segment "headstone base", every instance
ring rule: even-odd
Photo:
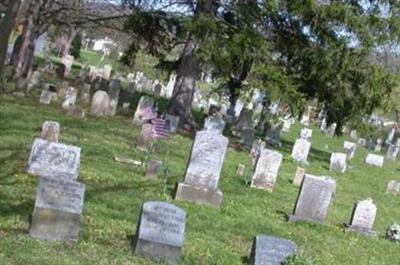
[[[147,258],[156,262],[161,261],[167,262],[169,264],[175,264],[179,261],[181,253],[181,248],[175,246],[158,243],[140,239],[137,240],[135,245],[134,254],[140,256]]]
[[[377,232],[373,230],[364,228],[363,227],[348,225],[346,225],[346,231],[349,232],[353,232],[370,236],[377,236]]]
[[[303,221],[317,224],[324,225],[326,224],[326,222],[322,220],[313,219],[309,218],[300,217],[295,215],[289,215],[288,217],[288,221],[291,222]]]
[[[217,207],[219,207],[222,201],[222,192],[219,190],[212,190],[204,188],[192,186],[184,183],[179,183],[177,189],[176,195],[175,196],[175,200],[191,201],[192,202],[200,204],[208,204]]]
[[[255,183],[253,184],[252,182],[251,187],[253,188],[260,189],[270,192],[274,191],[273,190],[273,184],[259,184]]]
[[[35,238],[53,241],[77,241],[79,237],[80,221],[81,215],[79,214],[70,213],[53,209],[41,208],[35,207],[32,217],[32,220],[29,232],[30,236]]]

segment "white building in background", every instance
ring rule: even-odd
[[[108,38],[104,38],[106,39],[102,39],[94,40],[93,43],[93,48],[91,48],[95,51],[103,51],[108,50],[111,46],[115,46],[116,45],[115,42]]]

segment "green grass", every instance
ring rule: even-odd
[[[290,158],[291,148],[300,128],[297,124],[291,128],[291,133],[282,133],[284,162],[280,170],[277,182],[272,193],[247,187],[243,178],[235,176],[236,165],[244,162],[250,175],[250,158],[248,154],[229,148],[224,164],[219,185],[223,193],[223,202],[219,210],[209,207],[174,201],[172,196],[175,184],[183,179],[193,139],[176,134],[171,140],[159,142],[152,157],[163,160],[172,173],[167,182],[167,192],[164,193],[163,180],[151,181],[144,178],[144,168],[114,163],[113,156],[121,156],[139,160],[146,156],[134,147],[139,128],[132,125],[128,117],[98,118],[88,117],[82,120],[66,116],[60,110],[59,103],[46,106],[38,104],[38,92],[29,99],[17,99],[0,95],[0,264],[154,264],[132,254],[130,239],[135,234],[142,202],[153,200],[167,201],[185,209],[188,215],[181,264],[243,264],[249,256],[253,238],[257,234],[275,235],[292,240],[298,245],[300,260],[305,260],[311,264],[367,264],[371,265],[400,264],[400,246],[385,240],[382,235],[389,224],[400,221],[400,210],[398,198],[384,193],[389,179],[399,179],[398,163],[385,162],[383,170],[363,164],[363,160],[367,153],[365,149],[359,149],[345,174],[329,172],[329,159],[331,151],[342,151],[343,138],[328,139],[314,129],[307,172],[316,175],[328,175],[336,178],[337,186],[335,199],[329,210],[326,226],[304,223],[287,223],[285,215],[292,212],[298,191],[291,183],[297,165]],[[24,171],[33,139],[38,136],[44,120],[55,120],[61,123],[61,142],[82,147],[79,181],[86,184],[85,199],[80,239],[77,243],[46,242],[30,238],[28,234],[29,224],[35,201],[38,178],[27,175]],[[349,221],[355,201],[372,197],[378,208],[375,229],[381,234],[377,238],[345,233],[342,224]]]

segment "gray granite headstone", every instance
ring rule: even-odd
[[[289,240],[276,237],[261,235],[257,235],[254,240],[251,256],[250,260],[252,265],[282,265],[288,257],[293,255],[297,252],[297,247],[295,243]]]
[[[28,163],[27,173],[37,176],[47,176],[68,179],[76,179],[78,175],[80,160],[80,148],[76,147],[48,141],[42,139],[36,138],[33,143]]]
[[[262,189],[269,191],[272,191],[274,185],[276,181],[277,175],[282,162],[283,156],[278,152],[263,148],[261,152],[259,159],[258,159],[254,174],[252,178],[251,187]]]
[[[299,138],[301,139],[297,139],[293,147],[291,156],[295,161],[304,163],[308,164],[307,160],[309,151],[311,147],[311,143],[309,141]]]
[[[250,127],[244,127],[241,132],[241,136],[240,143],[248,147],[251,147],[255,137],[255,132],[254,128]]]
[[[373,225],[375,220],[377,209],[371,198],[367,199],[359,202],[355,205],[350,223],[347,228],[348,232],[349,231],[366,234],[367,235],[376,235],[376,233],[373,229]]]
[[[252,127],[252,118],[253,114],[252,110],[246,109],[247,108],[242,108],[238,119],[235,125],[232,130],[232,133],[236,136],[241,136],[241,133],[244,128],[248,128]]]
[[[214,116],[210,116],[205,120],[204,125],[204,129],[207,130],[214,130],[222,134],[225,127],[225,121],[221,118]]]
[[[165,117],[166,122],[169,124],[169,129],[170,133],[175,133],[177,130],[179,126],[180,117],[178,116],[177,116],[166,114]]]
[[[215,131],[199,131],[196,135],[192,148],[192,152],[185,176],[184,182],[178,184],[175,200],[183,200],[203,204],[209,204],[218,207],[220,206],[222,199],[222,193],[218,188],[218,184],[228,144],[228,139]]]
[[[153,98],[146,96],[142,96],[138,104],[136,111],[134,115],[133,123],[137,125],[142,125],[146,120],[144,116],[143,117],[143,112],[147,110],[145,109],[153,109],[155,102]]]
[[[31,223],[29,233],[32,237],[42,239],[54,241],[56,240],[65,241],[75,241],[79,239],[80,222],[83,206],[85,187],[85,185],[75,181],[55,178],[41,177],[37,191],[37,195]]]
[[[276,147],[281,147],[282,143],[281,144],[280,138],[281,132],[283,128],[283,122],[279,122],[279,123],[274,125],[267,129],[265,141],[269,144]]]
[[[150,160],[148,163],[147,169],[145,175],[146,177],[151,178],[156,178],[159,174],[160,173],[163,162],[158,160]]]
[[[52,121],[47,121],[43,123],[41,132],[40,137],[41,138],[48,141],[54,142],[58,142],[59,139],[60,127],[59,123]]]
[[[330,163],[330,170],[335,171],[337,171],[343,173],[346,171],[347,165],[346,160],[347,162],[347,155],[344,153],[334,152],[331,154]]]
[[[182,245],[183,245],[186,219],[186,212],[180,208],[165,202],[154,201],[144,203],[141,212],[139,224],[136,234],[134,245],[134,251],[135,255],[142,256],[154,261],[164,261],[170,264],[174,264],[178,263],[180,258]]]
[[[335,192],[336,185],[336,181],[329,177],[319,177],[307,174],[305,174],[303,182],[297,200],[295,208],[293,215],[289,215],[289,221],[296,221],[301,220],[323,224],[325,223],[326,216],[333,196]]]

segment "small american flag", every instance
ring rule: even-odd
[[[168,138],[169,136],[169,127],[165,119],[156,118],[151,120],[152,126],[153,124],[152,133],[154,138]]]
[[[141,119],[144,120],[151,120],[157,118],[157,113],[152,109],[154,108],[148,107],[143,109],[142,109],[139,114]]]

